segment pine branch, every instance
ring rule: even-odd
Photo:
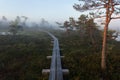
[[[111,17],[111,19],[120,19],[120,17]]]

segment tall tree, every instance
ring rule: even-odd
[[[77,27],[78,27],[78,30],[80,32],[80,35],[82,40],[85,37],[85,38],[89,38],[89,41],[91,45],[93,45],[93,49],[95,53],[96,51],[98,51],[99,48],[98,48],[98,45],[97,44],[100,39],[101,35],[100,35],[100,30],[98,30],[98,27],[94,21],[94,19],[93,19],[94,17],[91,16],[88,16],[88,15],[82,15],[78,18],[77,24],[79,25]],[[99,38],[98,37],[99,36]],[[98,39],[99,39],[99,40]]]
[[[106,61],[107,57],[106,52],[107,35],[108,28],[109,24],[112,19],[119,19],[120,17],[120,16],[117,15],[120,14],[120,7],[119,9],[120,4],[120,0],[78,0],[82,2],[81,4],[74,4],[73,8],[77,10],[78,11],[83,11],[81,12],[88,10],[97,10],[97,13],[94,13],[96,18],[100,18],[103,17],[105,18],[104,29],[103,41],[102,48],[101,65],[102,72],[104,75],[104,73],[106,70]],[[103,76],[103,80],[105,80],[104,76]]]

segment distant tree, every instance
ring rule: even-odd
[[[87,29],[88,31],[88,27],[89,29],[93,29],[92,27],[94,27],[95,30],[95,27],[97,30],[96,26],[97,28],[96,24],[95,24],[93,19],[92,18],[85,15],[81,15],[78,19],[79,20],[76,20],[72,17],[70,17],[68,21],[64,21],[64,23],[63,24],[58,22],[56,22],[59,26],[60,28],[64,28],[66,31],[68,35],[70,31],[78,31],[82,34],[80,34],[81,36],[86,34],[84,33],[90,34],[86,32],[88,32]],[[89,27],[87,26],[93,26],[90,28],[91,27]]]
[[[65,21],[63,26],[66,30],[66,33],[69,34],[69,29],[70,25],[68,21]]]
[[[9,25],[9,22],[7,18],[5,17],[7,16],[2,16],[2,18],[0,22],[0,29],[7,30]]]
[[[21,25],[20,24],[21,21],[19,16],[17,16],[15,20],[16,21],[11,21],[10,24],[10,30],[9,31],[14,35],[15,35],[19,32],[17,31],[22,31],[23,30],[23,26]]]
[[[68,21],[64,21],[63,23],[56,22],[57,26],[58,24],[60,28],[64,28],[67,34],[71,33],[69,32],[75,30],[77,25],[76,22],[73,17],[69,17],[69,20]]]
[[[7,21],[7,18],[4,16],[2,16],[2,20]]]
[[[85,36],[85,38],[89,38],[90,44],[94,46],[93,47],[94,52],[98,51],[99,48],[98,45],[99,42],[97,41],[101,40],[101,33],[100,35],[101,32],[98,28],[98,27],[94,21],[93,17],[86,15],[81,15],[78,19],[77,24],[77,28],[80,33],[81,38],[82,40]]]
[[[26,22],[28,18],[29,17],[23,16],[21,17],[24,18],[23,24],[25,28],[26,25]]]
[[[49,22],[47,21],[43,18],[42,17],[40,24],[41,27],[48,27],[49,26]]]
[[[74,27],[76,26],[76,22],[73,17],[70,17],[69,20],[71,27],[75,28]]]
[[[93,19],[89,19],[86,23],[86,27],[85,25],[86,29],[85,33],[87,33],[89,38],[90,38],[91,41],[90,41],[93,46],[93,49],[95,53],[99,48],[98,45],[98,41],[100,41],[101,37],[100,33],[100,29],[99,31],[98,28],[94,22],[94,20]],[[99,37],[99,38],[98,39],[98,37]]]
[[[79,26],[78,27],[78,31],[79,29],[82,34],[80,35],[84,34],[85,30],[85,28],[88,18],[89,17],[85,15],[81,15],[78,19],[77,23]]]
[[[112,19],[119,19],[120,17],[120,16],[117,15],[120,14],[120,7],[119,9],[120,1],[118,0],[78,0],[82,2],[82,4],[74,4],[73,8],[77,10],[78,11],[85,12],[83,11],[90,10],[97,10],[96,14],[95,12],[94,14],[95,18],[100,18],[104,17],[105,18],[104,29],[103,42],[102,46],[102,50],[101,65],[102,73],[104,74],[106,70],[106,61],[107,57],[106,53],[106,49],[107,35],[108,28],[109,24]],[[103,80],[105,80],[104,75],[103,76]]]

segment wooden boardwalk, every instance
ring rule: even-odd
[[[63,72],[65,72],[66,73],[70,71],[66,69],[62,69],[61,60],[60,52],[59,43],[58,39],[52,34],[48,32],[47,32],[53,39],[53,47],[51,59],[51,63],[50,70],[48,69],[45,70],[45,68],[42,72],[42,73],[46,72],[44,73],[49,72],[49,80],[63,80]],[[50,56],[49,55],[49,57],[50,57]]]

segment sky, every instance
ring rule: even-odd
[[[73,4],[78,2],[78,0],[0,0],[0,17],[4,15],[5,16],[9,18],[13,18],[17,16],[25,16],[29,17],[29,19],[34,21],[38,21],[42,18],[44,18],[49,21],[52,22],[59,21],[63,22],[61,21],[69,19],[69,17],[74,16],[75,18],[79,17],[80,13],[80,12],[75,11],[72,6],[73,6]]]
[[[80,15],[81,13],[77,11],[71,7],[75,4],[73,3],[79,3],[79,1],[77,0],[0,0],[0,19],[2,16],[6,16],[9,19],[13,19],[17,16],[26,16],[30,18],[28,19],[32,21],[36,21],[38,22],[43,18],[49,22],[51,23],[55,23],[56,21],[59,22],[64,22],[64,21],[69,19],[69,17],[74,17],[76,20]],[[113,26],[118,27],[120,27],[120,25],[118,25],[120,21],[120,20],[113,20],[110,25],[110,27],[112,26],[114,28]]]

